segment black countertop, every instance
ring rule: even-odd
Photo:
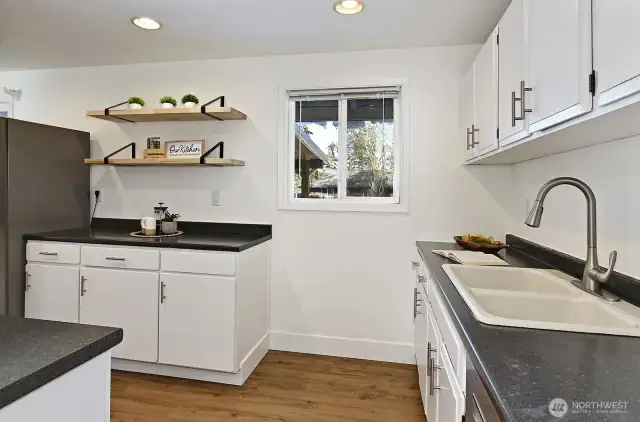
[[[640,421],[640,338],[492,326],[478,322],[442,268],[442,264],[453,262],[430,252],[435,249],[460,249],[455,243],[417,242],[417,249],[437,281],[436,285],[439,289],[468,354],[485,386],[494,399],[505,420],[517,422],[534,421],[558,421],[548,411],[549,402],[555,398],[563,398],[571,408],[573,402],[626,402],[627,413],[585,414],[569,413],[561,420],[584,421]],[[543,263],[512,248],[501,252],[500,256],[514,267],[551,268],[550,264]]]
[[[270,225],[185,222],[178,222],[179,229],[185,232],[181,236],[156,239],[135,238],[129,235],[132,232],[141,230],[139,220],[95,218],[90,228],[80,228],[24,235],[24,240],[31,240],[97,244],[153,247],[239,252],[267,241],[272,238]]]
[[[0,408],[4,407],[88,361],[109,350],[121,342],[123,338],[123,329],[92,326],[14,317],[0,317]]]

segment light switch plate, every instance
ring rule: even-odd
[[[221,191],[219,190],[213,190],[212,195],[212,205],[215,206],[220,206],[221,204]]]

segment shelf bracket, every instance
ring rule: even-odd
[[[118,116],[112,115],[110,114],[110,110],[116,107],[118,107],[128,103],[128,101],[127,101],[105,108],[104,112],[105,116],[110,116],[117,119],[127,122],[131,123],[135,123],[135,122]]]
[[[224,119],[218,117],[210,114],[206,112],[206,107],[211,104],[219,101],[220,105],[220,107],[224,107],[225,105],[225,98],[224,96],[220,96],[216,98],[201,106],[201,113],[219,121],[224,121]]]
[[[224,158],[224,142],[220,141],[222,142],[219,142],[214,146],[203,154],[200,158],[200,164],[205,164],[205,160],[208,155],[217,149],[219,149],[219,157],[220,159]]]
[[[107,165],[109,164],[109,158],[122,151],[130,147],[131,147],[131,158],[134,159],[136,158],[136,147],[134,142],[131,143],[123,147],[104,157],[104,164]]]

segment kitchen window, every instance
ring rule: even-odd
[[[402,98],[402,85],[373,87],[303,90],[286,90],[285,130],[281,131],[280,208],[297,209],[351,211],[381,211],[406,212],[407,208],[403,181],[407,171],[403,139]]]

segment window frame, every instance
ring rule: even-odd
[[[280,86],[280,93],[278,149],[278,209],[287,210],[369,212],[408,213],[409,206],[409,84],[407,79],[376,80],[371,83],[343,83],[339,85],[323,84],[325,85]],[[370,88],[374,89],[391,85],[400,86],[400,97],[394,101],[394,160],[393,197],[368,198],[354,197],[345,197],[333,200],[326,200],[306,198],[293,198],[295,164],[293,136],[292,130],[295,119],[295,103],[290,103],[289,91],[323,89],[330,90]],[[339,175],[338,192],[346,192],[347,160],[347,148],[338,148]],[[340,127],[339,136],[339,145],[346,145],[347,127]],[[346,120],[347,108],[342,106],[343,102],[339,100],[339,120]]]

